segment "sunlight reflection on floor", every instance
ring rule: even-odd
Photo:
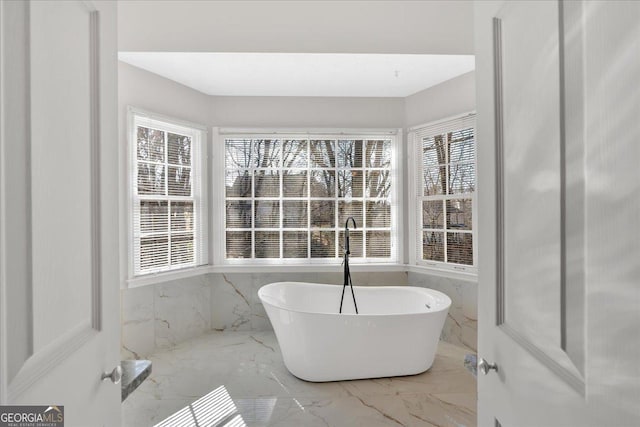
[[[189,405],[178,411],[156,425],[156,427],[189,427],[212,426],[239,427],[247,427],[235,404],[224,386],[221,386]]]

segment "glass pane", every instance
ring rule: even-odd
[[[432,168],[439,165],[443,165],[447,163],[446,151],[447,147],[445,135],[443,134],[432,137],[424,138],[422,142],[423,152],[422,160],[423,162],[423,169]]]
[[[167,136],[168,144],[168,161],[170,164],[179,165],[191,166],[191,137],[170,133]]]
[[[193,234],[188,234],[186,235],[172,235],[171,240],[171,264],[174,265],[194,263],[195,261],[194,238]]]
[[[363,140],[339,140],[337,143],[337,157],[338,167],[349,168],[358,168],[362,167],[363,151]]]
[[[362,231],[358,231],[350,230],[349,237],[350,257],[363,257],[363,235]],[[339,252],[338,256],[343,258],[346,243],[345,242],[345,234],[343,229],[339,233]]]
[[[146,128],[147,127],[138,126],[137,131],[137,156],[138,160],[154,162],[164,162],[164,152],[165,148],[164,139],[164,132],[158,130]]]
[[[255,231],[256,240],[255,245],[255,258],[280,258],[280,233],[277,231]]]
[[[367,201],[366,206],[366,219],[367,227],[377,227],[375,228],[390,227],[391,225],[391,205],[389,201]]]
[[[335,231],[321,231],[315,230],[311,232],[311,258],[335,258]]]
[[[344,227],[345,224],[348,217],[354,217],[356,224],[356,228],[362,228],[363,224],[363,203],[360,201],[342,201],[342,200],[338,202],[339,217],[338,220],[338,227]],[[352,227],[351,222],[349,227]]]
[[[308,244],[308,233],[305,231],[283,231],[283,258],[307,258]]]
[[[335,171],[323,170],[311,170],[310,193],[311,197],[335,197]]]
[[[307,228],[308,225],[307,220],[307,201],[288,201],[284,200],[283,203],[283,227],[288,228]]]
[[[251,258],[251,231],[226,231],[226,258]]]
[[[391,164],[391,140],[368,140],[366,148],[366,166],[372,168],[389,168]]]
[[[255,197],[280,197],[280,175],[278,171],[272,170],[262,170],[258,171],[255,171]]]
[[[446,167],[438,167],[440,168],[425,169],[423,175],[423,195],[427,196],[434,195],[440,195],[444,194],[444,189],[446,185]]]
[[[284,168],[305,168],[308,164],[308,140],[284,140],[283,150]]]
[[[391,240],[389,231],[367,231],[366,256],[372,258],[387,258],[391,256]]]
[[[391,174],[390,170],[368,170],[366,173],[366,195],[370,198],[387,198],[390,194],[391,184]]]
[[[167,266],[169,261],[168,258],[168,236],[156,236],[154,237],[144,237],[140,239],[140,264],[141,270]]]
[[[166,201],[140,201],[140,229],[141,233],[155,233],[162,232],[166,233],[168,228],[168,206]]]
[[[255,228],[280,228],[280,201],[259,201],[255,200]]]
[[[471,233],[453,233],[449,232],[447,235],[447,262],[460,264],[471,265],[473,264],[473,242]]]
[[[252,183],[252,176],[249,170],[232,170],[225,173],[225,185],[226,197],[251,197]]]
[[[449,133],[450,154],[449,163],[475,162],[475,142],[472,128]]]
[[[252,208],[251,210],[252,202],[250,201],[226,201],[226,228],[251,228],[252,220]]]
[[[171,231],[177,231],[192,232],[194,229],[194,204],[191,200],[187,202],[171,202]]]
[[[138,163],[138,177],[137,182],[138,186],[137,190],[139,194],[165,195],[165,164]]]
[[[338,197],[362,197],[363,189],[363,170],[342,170],[338,172]]]
[[[312,200],[310,203],[310,213],[311,227],[320,228],[333,228],[335,225],[335,202],[332,200]]]
[[[444,214],[443,210],[444,202],[443,200],[432,200],[428,201],[422,201],[422,228],[429,228],[442,229],[444,226]]]
[[[251,139],[227,139],[225,142],[225,168],[249,168],[256,165],[252,162],[251,149]]]
[[[455,164],[449,166],[449,194],[469,193],[474,191],[475,187],[475,164]]]
[[[283,172],[283,197],[306,197],[308,188],[307,181],[307,172],[298,170],[287,170]]]
[[[176,196],[191,196],[191,168],[187,167],[168,166],[168,187],[169,195]]]
[[[426,260],[444,262],[444,232],[424,231],[423,234],[423,259]]]
[[[335,140],[312,140],[310,143],[310,155],[311,167],[324,168],[334,168],[336,165],[335,144]]]
[[[472,230],[472,199],[454,199],[446,201],[447,223],[447,228],[449,229]]]
[[[280,163],[280,156],[281,144],[279,140],[260,139],[258,140],[253,140],[253,151],[255,158],[255,166],[261,168],[279,167]]]

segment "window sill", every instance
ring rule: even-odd
[[[201,265],[203,266],[189,267],[183,269],[161,272],[148,274],[127,279],[125,288],[133,288],[157,284],[180,279],[187,278],[209,273],[211,267],[208,265]]]
[[[144,275],[136,277],[126,280],[124,289],[128,289],[146,286],[212,273],[305,273],[342,272],[342,265],[337,263],[333,264],[309,264],[287,265],[274,264],[252,265],[243,264],[227,265],[206,265],[178,270]],[[350,270],[354,272],[402,272],[407,271],[407,265],[395,263],[357,264],[350,264]]]
[[[300,264],[296,265],[262,264],[245,265],[240,264],[230,265],[206,265],[165,272],[150,274],[129,279],[125,283],[125,288],[129,289],[146,286],[212,273],[321,273],[342,272],[342,265],[338,263],[333,264]],[[367,263],[358,264],[354,263],[349,265],[352,272],[411,272],[432,275],[477,283],[477,274],[460,272],[417,265],[411,265],[395,263]]]
[[[426,274],[453,279],[466,281],[476,283],[478,282],[478,278],[477,273],[464,272],[434,267],[425,266],[421,265],[406,265],[406,271],[415,273]]]
[[[231,264],[210,266],[210,271],[214,273],[276,273],[281,272],[285,273],[308,272],[343,272],[343,267],[341,263],[321,264],[291,264],[287,265],[277,264]],[[375,271],[379,272],[406,271],[407,267],[405,264],[391,263],[350,263],[350,270],[353,272],[370,272]]]

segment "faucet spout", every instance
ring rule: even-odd
[[[358,314],[358,310],[355,295],[353,288],[350,274],[349,263],[350,248],[349,235],[349,221],[351,221],[354,229],[357,228],[356,222],[353,216],[347,218],[345,225],[345,245],[343,261],[344,269],[344,280],[341,299],[340,304],[339,313],[342,313],[342,309],[345,289],[348,285],[350,287],[353,299],[356,314]]]
[[[346,256],[350,255],[350,251],[349,230],[349,222],[350,220],[353,224],[353,229],[357,228],[356,222],[353,216],[349,216],[345,222],[345,248],[344,252],[345,256],[345,260],[347,260]]]

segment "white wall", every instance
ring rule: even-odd
[[[118,3],[119,51],[168,51],[185,52],[194,51],[227,52],[385,53],[456,54],[473,54],[473,7],[471,1],[344,1],[155,1],[124,1]]]
[[[424,124],[463,113],[475,110],[475,71],[470,72],[449,80],[405,98],[405,125],[409,128],[413,126]]]
[[[165,115],[206,125],[210,124],[210,97],[204,94],[160,76],[122,62],[118,62],[119,84],[118,91],[120,118],[124,119],[126,114],[124,106],[131,105]],[[121,126],[121,135],[125,130],[125,126]],[[126,120],[120,123],[126,125]]]
[[[400,128],[404,126],[404,98],[349,98],[327,97],[240,97],[212,96],[210,122],[216,126],[275,127],[320,127],[365,128],[369,127]]]

